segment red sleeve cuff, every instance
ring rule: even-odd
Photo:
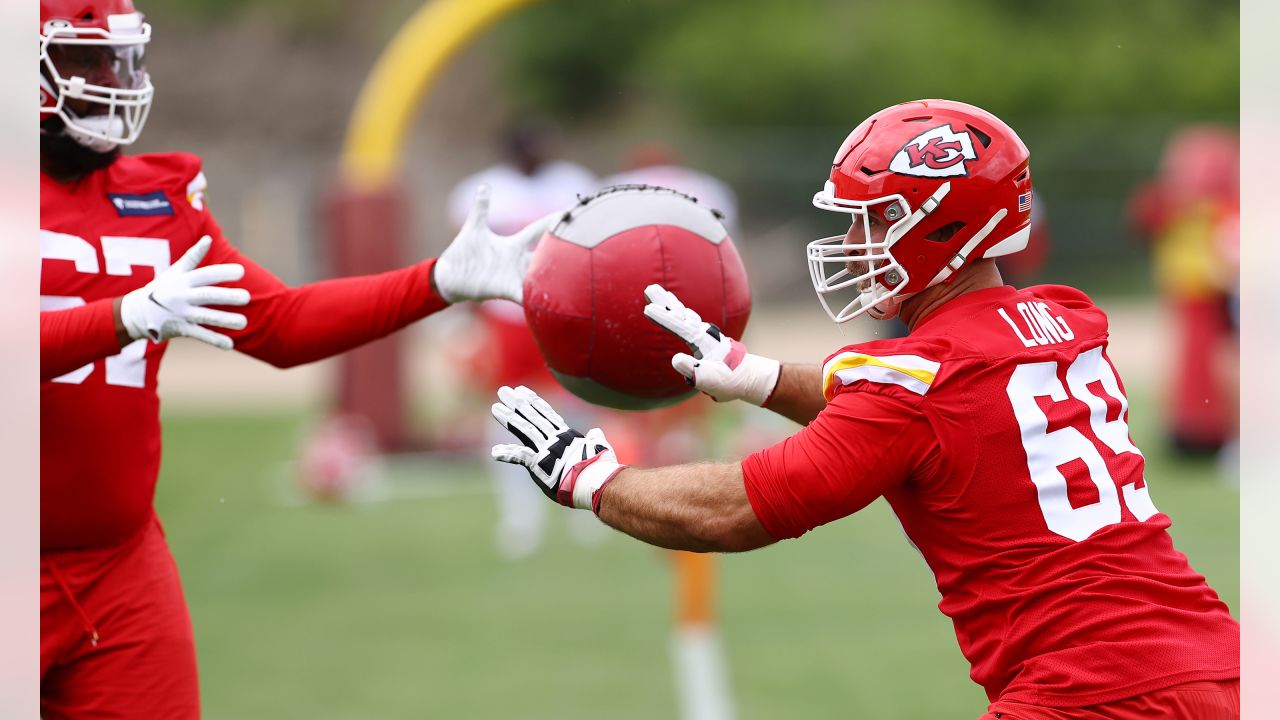
[[[80,307],[61,310],[41,312],[41,382],[47,381],[94,361],[120,353],[120,346],[117,336],[113,306],[114,298],[105,298]]]
[[[741,464],[745,488],[751,507],[762,527],[776,540],[790,539],[803,534],[805,530],[797,532],[788,532],[771,510],[772,506],[764,489],[770,485],[767,481],[762,479],[766,477],[765,462],[761,453],[757,452],[744,459]]]

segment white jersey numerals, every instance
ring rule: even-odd
[[[1076,428],[1068,425],[1049,432],[1049,419],[1037,401],[1037,397],[1047,397],[1053,402],[1061,402],[1073,397],[1089,406],[1089,425],[1094,435],[1116,456],[1127,453],[1142,454],[1131,441],[1125,416],[1129,405],[1112,368],[1099,347],[1080,354],[1067,369],[1065,385],[1058,376],[1058,362],[1029,363],[1017,366],[1009,382],[1007,393],[1021,431],[1031,479],[1036,487],[1038,502],[1048,527],[1052,532],[1076,541],[1084,540],[1099,529],[1121,521],[1121,501],[1140,522],[1158,513],[1151,500],[1144,480],[1140,488],[1136,480],[1118,488],[1107,462],[1096,444]],[[1070,501],[1062,466],[1081,461],[1098,493],[1098,502],[1076,507]],[[1107,398],[1099,397],[1089,386],[1095,384],[1105,395],[1119,403],[1117,418],[1109,420]]]
[[[131,276],[135,266],[152,267],[158,272],[170,266],[170,244],[166,239],[102,236],[101,243],[106,275]],[[78,236],[40,230],[40,259],[72,261],[77,272],[89,274],[103,273],[96,250],[90,243]],[[146,375],[145,354],[147,340],[138,340],[122,348],[120,353],[105,359],[105,383],[112,385],[131,387],[144,387]],[[84,298],[76,296],[40,295],[40,307],[42,311],[66,309],[86,304]],[[51,380],[59,383],[78,384],[84,382],[95,369],[91,363]]]

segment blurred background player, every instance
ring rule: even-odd
[[[1165,380],[1167,435],[1173,448],[1185,454],[1214,454],[1226,447],[1231,454],[1236,435],[1238,355],[1238,337],[1231,304],[1238,291],[1239,150],[1237,133],[1226,127],[1199,124],[1175,131],[1166,143],[1156,177],[1138,188],[1130,199],[1130,221],[1138,234],[1150,243],[1156,284],[1174,335],[1170,372]]]
[[[625,155],[621,171],[605,178],[599,183],[603,187],[615,185],[638,184],[656,185],[673,189],[698,199],[699,203],[720,212],[722,222],[733,237],[738,235],[738,203],[736,195],[728,184],[708,174],[683,165],[678,151],[670,145],[655,141],[635,145]]]
[[[530,389],[501,387],[491,413],[520,443],[494,446],[495,460],[522,465],[549,499],[591,512],[623,532],[653,545],[708,553],[755,550],[851,515],[883,495],[930,569],[960,647],[991,703],[981,719],[1057,720],[1083,716],[1130,720],[1234,720],[1240,717],[1240,627],[1216,593],[1171,544],[1170,519],[1155,507],[1144,473],[1145,458],[1129,438],[1127,397],[1108,357],[1108,318],[1082,291],[1063,286],[1005,286],[993,259],[1023,250],[1029,237],[1031,182],[1028,151],[1016,133],[996,117],[974,106],[940,99],[894,105],[871,116],[847,136],[813,205],[852,216],[847,233],[810,242],[806,249],[814,288],[832,321],[902,318],[910,335],[846,346],[820,366],[788,364],[752,354],[657,285],[647,287],[645,316],[684,339],[692,351],[672,357],[673,367],[714,398],[762,405],[805,426],[791,437],[738,463],[703,463],[647,469],[624,466],[599,427],[580,434]]]
[[[152,30],[129,0],[42,0],[40,21],[41,147],[41,659],[41,715],[46,718],[195,718],[200,714],[193,634],[179,578],[152,503],[162,454],[157,373],[170,338],[188,336],[225,349],[232,348],[281,368],[322,359],[386,335],[459,300],[504,297],[517,301],[530,238],[542,233],[536,224],[512,238],[495,237],[485,226],[489,194],[482,187],[456,239],[441,256],[394,272],[290,287],[238,252],[224,237],[207,206],[200,158],[185,153],[122,155],[144,129],[154,90],[142,59]]]
[[[471,195],[478,184],[489,185],[496,200],[488,222],[498,233],[519,229],[545,216],[571,207],[579,197],[593,193],[599,184],[591,170],[559,157],[559,129],[549,120],[536,118],[515,122],[502,137],[503,161],[470,175],[456,185],[449,198],[448,217],[455,227],[461,227],[467,216]],[[548,371],[518,303],[494,299],[475,306],[473,336],[467,346],[473,349],[465,364],[477,398],[485,397],[495,384],[527,385],[567,403],[573,403]],[[493,476],[498,516],[494,539],[499,554],[508,559],[520,559],[536,552],[545,539],[547,510],[518,467],[496,466],[489,469]],[[572,515],[569,519],[572,536],[588,543],[598,539],[602,530],[597,523]],[[497,434],[491,423],[484,423],[482,436],[496,442]],[[461,426],[476,427],[470,419],[460,418]],[[577,402],[578,413],[585,412],[585,405]]]

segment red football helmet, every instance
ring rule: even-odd
[[[98,152],[105,152],[136,141],[146,121],[155,90],[144,67],[144,51],[152,30],[130,0],[41,0],[40,31],[40,72],[42,133],[46,118],[56,117],[61,120],[67,134],[82,145]]]
[[[895,317],[901,301],[933,285],[948,281],[958,270],[976,260],[1006,255],[1024,249],[1029,238],[1032,192],[1028,150],[1013,130],[992,114],[968,104],[944,100],[922,100],[892,106],[869,117],[849,134],[834,158],[828,182],[812,201],[817,208],[853,215],[849,233],[810,242],[807,249],[811,278],[825,311],[839,324],[867,312],[878,320]],[[833,306],[826,296],[845,289],[855,295],[847,304]]]

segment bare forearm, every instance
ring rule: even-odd
[[[753,549],[775,542],[758,521],[747,497],[740,464],[699,463],[651,469],[625,468],[604,488],[600,503],[599,516],[606,524],[647,543],[665,548],[701,552],[733,552]]]
[[[764,407],[802,425],[807,425],[825,408],[826,402],[822,394],[821,367],[816,365],[782,364],[777,386]]]

